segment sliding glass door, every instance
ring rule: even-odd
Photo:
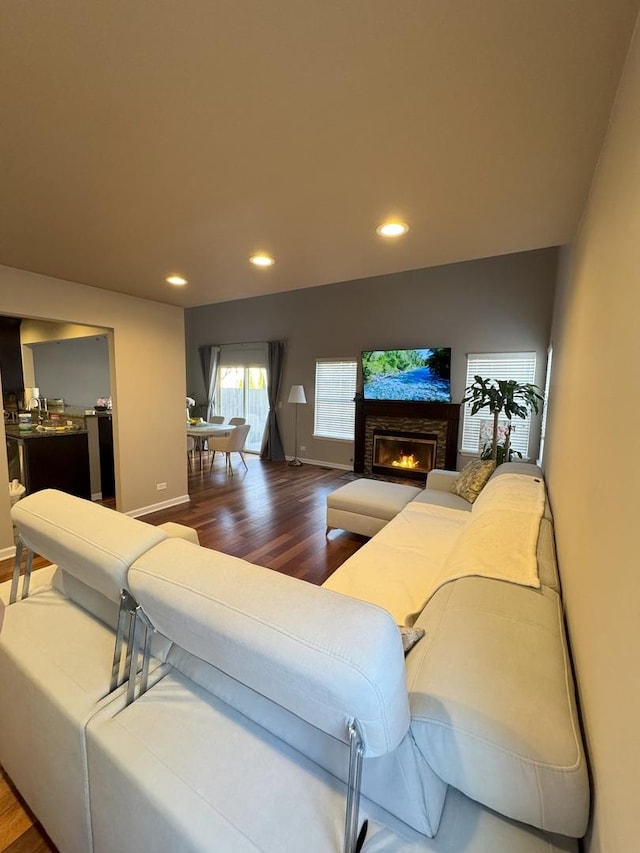
[[[264,430],[268,412],[268,401],[266,387],[266,369],[261,367],[224,366],[219,368],[216,395],[216,411],[228,421],[230,417],[243,417],[251,427],[245,447],[247,451],[260,453]]]

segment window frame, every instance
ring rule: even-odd
[[[355,431],[355,399],[357,383],[357,371],[358,365],[356,357],[343,357],[339,358],[315,358],[314,404],[314,417],[313,438],[318,439],[336,441],[354,441]],[[340,365],[342,376],[337,377],[333,388],[324,391],[327,386],[326,378],[320,376],[323,370],[330,365]],[[335,430],[327,430],[326,426],[327,422],[337,417],[338,422],[344,427],[341,431]],[[340,412],[331,411],[337,404]],[[330,399],[328,394],[333,391],[334,398]],[[350,414],[347,406],[351,407]]]

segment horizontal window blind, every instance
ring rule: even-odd
[[[500,353],[468,354],[467,359],[467,371],[465,387],[469,387],[473,383],[475,374],[485,379],[508,380],[533,383],[535,378],[536,353],[527,353]],[[491,441],[493,425],[493,418],[488,409],[482,409],[475,415],[471,415],[471,403],[466,403],[464,409],[462,452],[480,453],[486,441]],[[512,418],[511,448],[522,453],[524,459],[529,457],[530,416],[524,419]],[[499,425],[504,428],[508,423],[506,418],[500,418]]]
[[[357,364],[355,359],[323,359],[316,361],[314,428],[314,435],[318,437],[353,440],[354,436],[355,408],[354,401],[356,382]]]

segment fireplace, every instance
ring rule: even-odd
[[[391,480],[411,479],[424,481],[431,468],[456,470],[457,445],[460,404],[365,400],[358,393],[355,400],[356,416],[354,459],[354,471],[368,477]],[[417,454],[415,450],[404,451],[406,457],[414,456],[414,460],[405,459],[405,466],[390,466],[385,463],[374,470],[373,463],[374,432],[380,435],[394,435],[406,439],[408,435],[417,435],[428,443],[427,449],[420,447],[420,454],[431,454],[431,459],[420,455],[418,467],[411,468]]]
[[[423,480],[428,472],[435,466],[438,436],[432,433],[422,433],[393,430],[373,429],[372,472],[377,474]]]

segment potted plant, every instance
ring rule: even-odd
[[[462,404],[471,403],[471,414],[475,415],[482,409],[486,408],[493,417],[493,433],[490,458],[498,464],[511,459],[512,455],[510,441],[513,417],[525,419],[532,410],[537,414],[543,398],[538,387],[530,383],[524,383],[513,380],[498,380],[490,378],[486,379],[476,375],[472,384],[466,389]],[[503,443],[499,444],[499,420],[501,416],[507,420]]]

